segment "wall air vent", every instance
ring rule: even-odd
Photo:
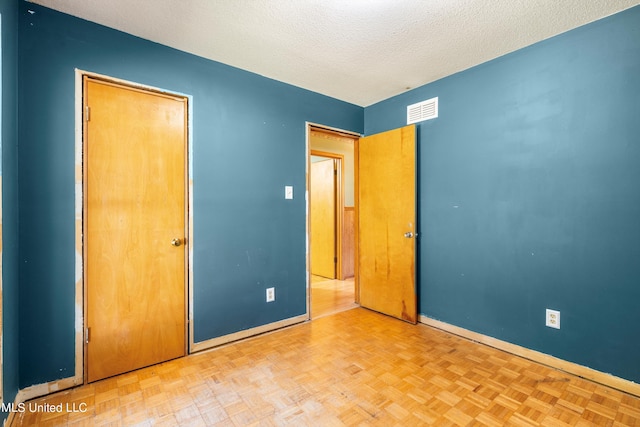
[[[438,117],[438,96],[425,101],[410,105],[407,108],[407,124],[417,123],[426,120],[433,119]]]

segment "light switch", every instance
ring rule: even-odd
[[[293,199],[293,186],[285,186],[285,199]]]

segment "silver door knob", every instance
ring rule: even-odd
[[[406,232],[405,234],[404,232],[404,237],[407,238],[412,238],[414,236],[413,233],[414,232]]]

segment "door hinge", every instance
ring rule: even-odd
[[[90,328],[86,328],[85,331],[85,343],[87,344],[89,343],[90,335]]]
[[[334,263],[337,263],[337,257],[334,257]]]
[[[85,121],[90,121],[90,108],[89,106],[85,106]]]

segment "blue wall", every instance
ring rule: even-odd
[[[74,208],[74,68],[82,69],[193,96],[194,260],[194,334],[197,342],[306,313],[305,266],[305,120],[361,132],[363,124],[362,108],[172,49],[26,2],[20,2],[20,79],[19,84],[20,196],[20,388],[74,375],[74,299],[75,277]],[[276,286],[276,303],[265,304],[265,288]],[[284,185],[294,185],[295,200],[284,200]]]
[[[424,315],[635,381],[640,383],[640,309],[640,57],[640,6],[572,31],[377,104],[365,109],[365,133],[371,134],[405,125],[407,105],[438,95],[440,118],[419,124],[419,215],[421,232],[419,262],[419,311]],[[561,330],[544,327],[545,307],[561,311]]]
[[[2,57],[1,101],[0,111],[2,160],[0,171],[2,178],[2,293],[3,384],[4,402],[13,402],[18,389],[19,348],[18,343],[18,254],[18,213],[17,111],[18,51],[18,0],[0,0],[1,40]],[[8,414],[0,412],[0,420],[5,419]]]
[[[0,0],[3,36],[3,149],[5,393],[11,401],[17,389],[74,375],[75,258],[74,227],[74,68],[100,73],[193,96],[194,252],[194,322],[196,342],[305,313],[304,196],[305,178],[304,121],[371,133],[404,126],[406,105],[435,96],[440,96],[440,118],[419,125],[419,213],[421,232],[419,259],[419,310],[424,315],[640,382],[640,342],[637,338],[640,262],[640,119],[640,7],[635,8],[390,99],[365,109],[178,51],[31,4],[19,1],[19,65],[14,0]],[[562,330],[544,328],[544,308],[562,311]],[[264,304],[264,288],[276,286],[277,303]],[[292,202],[283,199],[283,186],[294,185],[296,197]]]

